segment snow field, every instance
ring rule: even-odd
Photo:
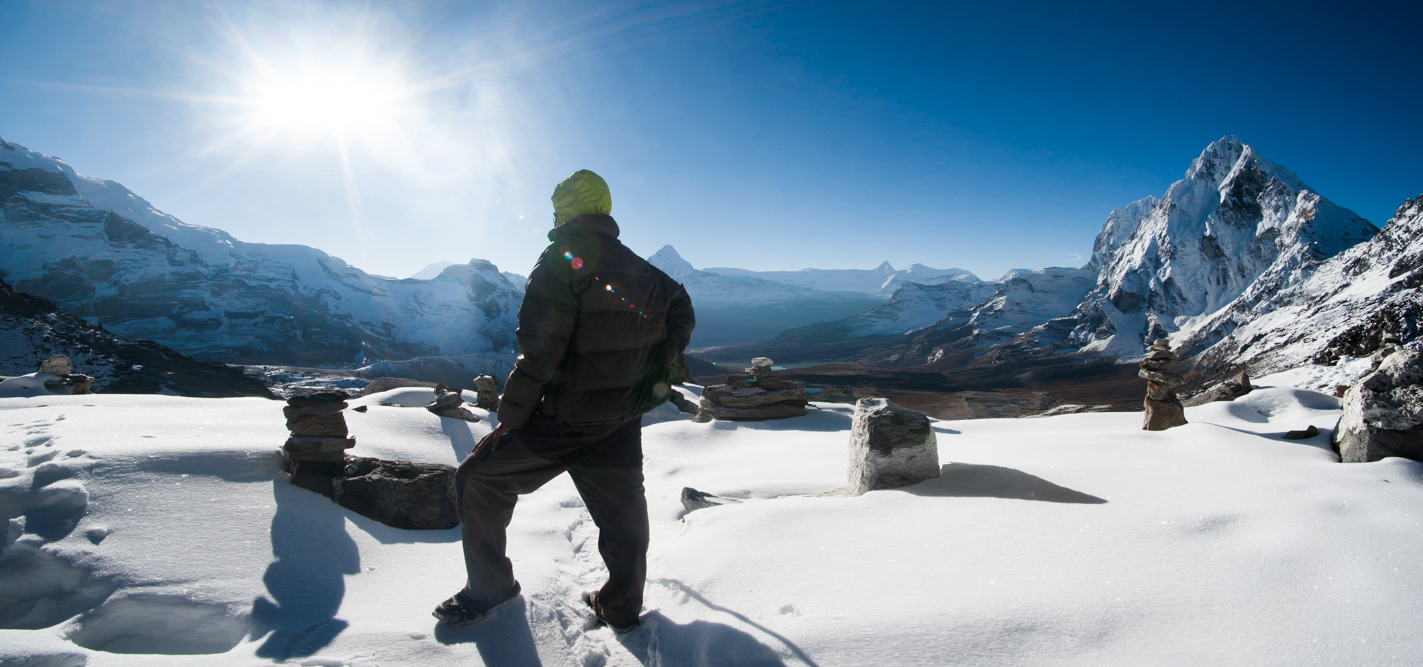
[[[935,422],[944,476],[912,487],[851,497],[833,493],[845,483],[852,407],[825,403],[804,417],[760,423],[691,423],[664,406],[646,419],[644,450],[652,534],[644,626],[626,636],[593,626],[577,595],[603,581],[594,526],[566,475],[519,501],[508,547],[524,596],[481,624],[453,629],[436,626],[428,611],[463,584],[458,531],[404,531],[383,526],[287,483],[274,453],[286,436],[279,401],[106,395],[0,399],[0,512],[26,520],[0,560],[0,663],[78,665],[254,664],[280,660],[301,665],[1098,664],[1402,664],[1423,658],[1413,621],[1423,606],[1423,574],[1410,564],[1423,545],[1423,464],[1397,459],[1370,464],[1337,464],[1327,442],[1339,412],[1334,398],[1260,381],[1264,387],[1237,401],[1187,409],[1189,425],[1162,433],[1142,432],[1140,413],[1091,413],[1026,420]],[[456,464],[492,425],[439,418],[418,407],[430,390],[400,389],[351,401],[369,412],[345,412],[360,455]],[[685,513],[677,499],[684,485],[743,502]],[[1303,442],[1280,437],[1310,423],[1323,433]]]

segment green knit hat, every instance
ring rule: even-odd
[[[603,178],[590,170],[579,170],[557,185],[551,198],[555,213],[555,226],[561,225],[580,216],[588,214],[611,214],[611,198],[609,188]]]

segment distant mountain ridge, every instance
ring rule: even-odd
[[[924,284],[939,284],[951,281],[982,282],[977,276],[963,269],[938,269],[915,263],[906,269],[896,271],[887,260],[874,269],[821,269],[809,268],[796,271],[760,271],[723,267],[713,267],[702,270],[711,273],[769,280],[795,286],[825,291],[860,292],[890,298],[899,286],[907,283]]]
[[[868,310],[884,303],[883,297],[856,291],[826,291],[753,276],[720,274],[696,269],[669,245],[648,257],[649,262],[685,286],[696,308],[697,322],[691,342],[694,348],[732,344],[771,337],[787,329],[820,321],[835,320]]]
[[[223,231],[189,224],[165,214],[117,183],[83,177],[59,160],[0,139],[0,272],[18,290],[51,299],[65,309],[126,338],[154,340],[195,357],[232,363],[347,366],[389,360],[455,356],[482,367],[481,354],[495,367],[511,354],[516,313],[522,290],[510,284],[494,265],[481,260],[448,267],[432,280],[400,280],[373,276],[319,250],[303,246],[244,243]]]
[[[219,363],[196,360],[153,342],[127,340],[61,311],[55,303],[46,299],[16,292],[4,281],[0,279],[0,375],[13,376],[34,373],[51,355],[62,354],[70,357],[74,371],[94,378],[93,390],[102,393],[162,393],[201,397],[272,396],[261,380],[245,375],[242,370]]]

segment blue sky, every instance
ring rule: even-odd
[[[891,2],[598,4],[585,2],[390,3],[58,2],[0,1],[0,137],[61,158],[86,175],[116,180],[185,222],[222,228],[246,241],[313,245],[372,272],[402,277],[438,260],[489,259],[508,271],[525,272],[546,241],[551,186],[575,169],[591,168],[608,179],[626,244],[645,256],[670,243],[695,265],[759,269],[870,268],[881,262],[965,268],[989,279],[1010,268],[1081,264],[1110,209],[1165,190],[1211,140],[1234,133],[1331,199],[1382,225],[1403,199],[1423,194],[1423,89],[1416,84],[1423,62],[1413,33],[1423,11],[1397,3],[1355,6],[1290,3],[895,3]],[[355,94],[326,118],[292,101],[332,71],[355,82]]]

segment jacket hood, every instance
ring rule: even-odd
[[[607,215],[611,213],[611,196],[606,182],[597,174],[589,170],[579,170],[557,185],[551,198],[555,214],[555,226],[563,225],[581,216],[589,214],[598,214]]]
[[[549,241],[554,242],[572,235],[585,234],[597,234],[617,239],[620,233],[620,229],[616,222],[610,215],[602,214],[588,214],[574,218],[550,231],[548,235]]]

